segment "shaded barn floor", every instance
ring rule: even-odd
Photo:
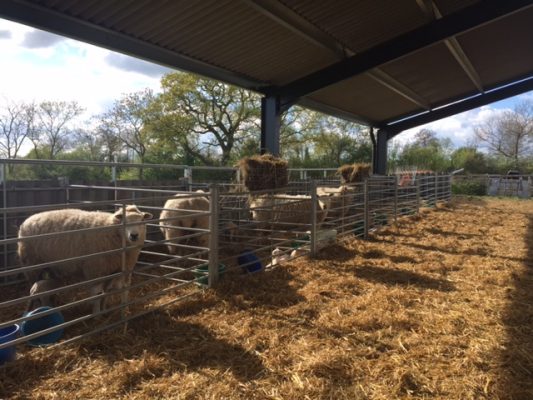
[[[86,341],[55,349],[27,349],[20,351],[18,360],[0,371],[0,398],[66,398],[285,399],[380,399],[413,398],[458,399],[533,399],[533,201],[507,200],[482,198],[457,200],[451,205],[400,220],[397,227],[389,227],[373,233],[370,241],[346,239],[338,245],[322,251],[316,260],[301,258],[263,273],[250,276],[233,276],[222,281],[218,288],[129,323],[127,333],[121,328],[91,337]]]

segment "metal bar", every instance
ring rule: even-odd
[[[215,184],[210,187],[210,199],[209,206],[210,210],[209,227],[210,232],[209,241],[209,254],[208,277],[208,287],[213,287],[219,279],[219,253],[218,244],[219,204],[219,187]]]
[[[481,94],[484,90],[480,77],[461,46],[455,37],[450,37],[444,41],[445,45],[477,89]],[[417,3],[424,13],[426,14],[430,21],[442,18],[442,14],[433,0],[417,0]]]
[[[2,206],[3,210],[7,210],[8,207],[7,202],[7,173],[6,164],[2,162],[1,167],[1,171],[0,169],[1,175],[0,179],[2,186]],[[8,268],[8,243],[4,242],[3,249],[3,268],[6,269]],[[4,241],[8,238],[7,227],[8,227],[7,222],[7,212],[3,211],[2,215],[3,221],[3,237]]]
[[[386,87],[422,108],[427,110],[431,109],[430,103],[417,93],[378,68],[374,68],[373,70],[367,72],[366,74],[373,79],[382,85]]]
[[[364,208],[364,238],[368,240],[369,224],[369,183],[368,185],[369,180],[365,179],[363,188],[364,202],[363,200]]]
[[[416,214],[418,215],[420,211],[421,198],[420,177],[417,176],[416,179]]]
[[[396,174],[394,177],[394,223],[397,224],[398,208],[398,177]]]
[[[439,42],[450,37],[463,33],[521,10],[532,6],[531,0],[510,0],[503,2],[496,0],[487,0],[464,8],[456,12],[387,41],[372,48],[315,72],[281,87],[274,87],[264,88],[264,94],[298,98],[304,96],[326,87],[370,70],[381,65]]]
[[[32,159],[10,159],[2,158],[0,161],[7,164],[15,164],[38,165],[46,164],[47,165],[55,165],[78,166],[87,166],[114,167],[112,166],[127,168],[158,168],[181,169],[189,166],[184,165],[164,164],[149,164],[108,162],[88,161],[58,160]],[[201,166],[196,168],[202,168]]]
[[[385,127],[389,133],[388,138],[390,139],[405,130],[424,124],[428,123],[466,111],[476,108],[510,97],[533,90],[533,74],[523,80],[510,83],[474,96],[446,106],[396,122],[391,122]]]
[[[312,180],[310,185],[311,189],[311,225],[310,232],[311,230],[310,238],[311,256],[315,257],[317,253],[317,209],[318,205],[317,186],[316,181]]]

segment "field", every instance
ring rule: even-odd
[[[400,220],[398,225],[374,233],[369,241],[349,239],[323,251],[316,260],[302,258],[261,274],[226,279],[217,288],[130,323],[126,333],[121,329],[97,335],[86,341],[56,349],[34,349],[21,352],[18,360],[0,371],[0,398],[27,399],[85,398],[90,399],[371,399],[533,399],[533,201],[474,198],[457,200],[449,206],[423,212],[421,216]]]

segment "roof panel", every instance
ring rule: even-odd
[[[533,8],[526,10],[464,34],[458,37],[459,42],[468,56],[483,82],[487,86],[493,86],[515,77],[521,77],[528,74],[533,74]]]
[[[440,43],[404,57],[382,66],[381,69],[405,85],[409,87],[432,104],[437,104],[447,99],[458,96],[465,93],[471,93],[476,90],[475,86],[455,59],[443,43]]]
[[[381,85],[377,82],[366,75],[360,75],[337,84],[333,85],[307,96],[313,100],[330,105],[341,110],[357,110],[357,116],[365,120],[374,121],[381,121],[391,114],[398,115],[409,113],[416,110],[417,106],[403,97]]]
[[[332,2],[326,1],[292,0],[282,0],[280,1],[341,42],[355,52],[360,52],[424,24],[427,22],[427,18],[414,0],[398,0],[394,1],[384,0],[363,1],[343,0],[335,0],[334,7]]]

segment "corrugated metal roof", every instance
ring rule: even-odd
[[[378,0],[368,1],[336,0],[334,5],[329,1],[287,0],[280,0],[286,5],[300,14],[320,28],[343,43],[355,52],[359,52],[420,26],[427,22],[423,13],[414,0]]]
[[[180,67],[255,89],[272,85],[282,86],[336,63],[345,58],[365,51],[429,23],[436,18],[444,17],[472,4],[484,4],[477,0],[381,0],[365,1],[343,0],[328,1],[318,0],[71,0],[3,0],[0,4],[0,14],[30,24],[168,65]],[[438,43],[386,63],[373,73],[364,73],[333,84],[306,96],[314,101],[368,121],[388,121],[475,93],[479,84],[488,87],[533,73],[533,6],[457,36],[459,51],[453,56],[449,44]],[[471,65],[480,82],[475,82],[465,66]],[[81,35],[73,23],[88,31]]]
[[[485,85],[492,86],[505,81],[510,77],[522,77],[529,74],[533,74],[533,8],[521,12],[479,28],[458,37],[458,40],[473,64]]]

